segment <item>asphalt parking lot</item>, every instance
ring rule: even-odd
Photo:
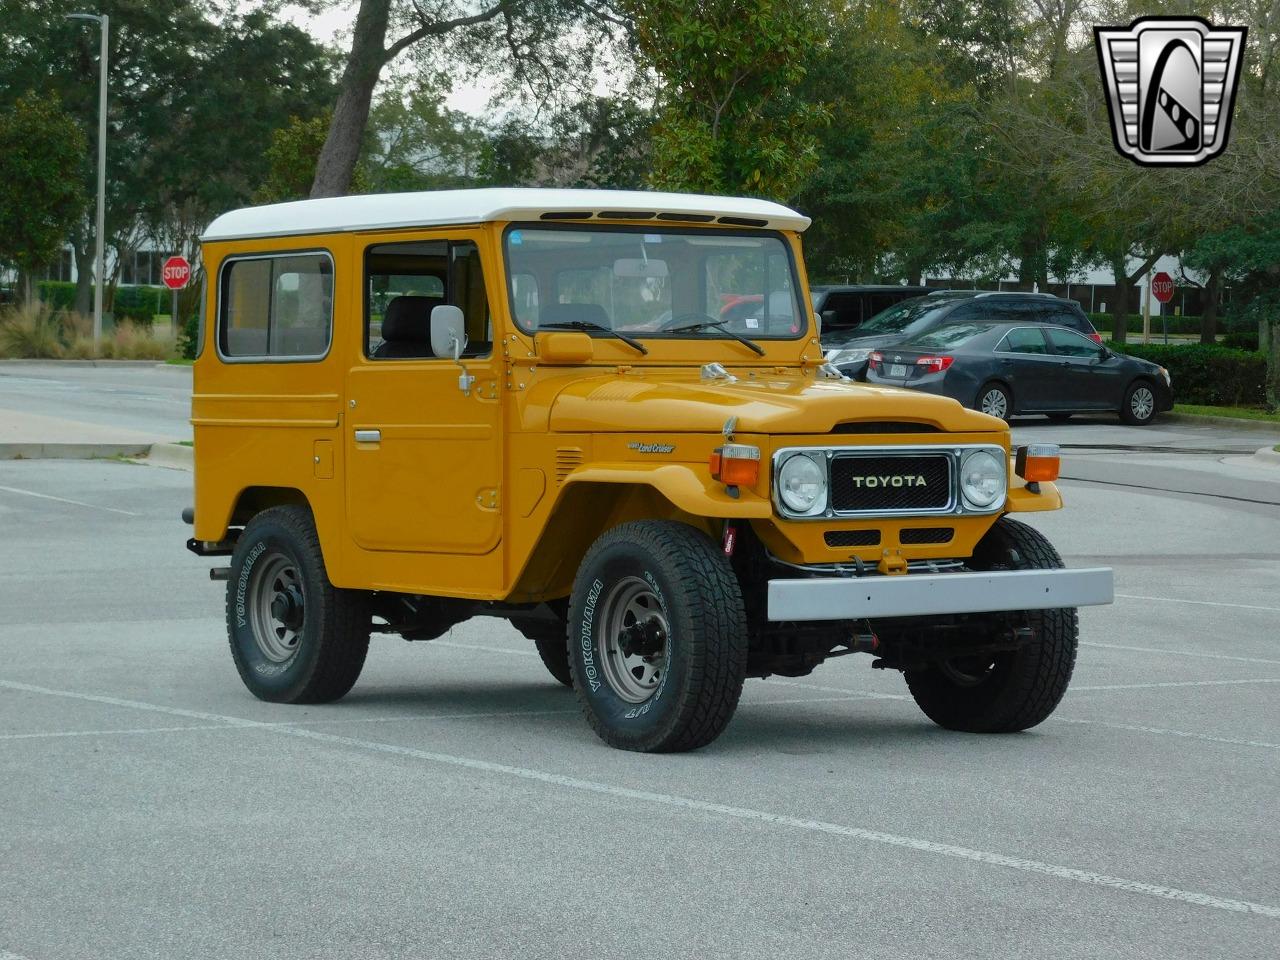
[[[376,637],[362,678],[344,702],[317,708],[258,703],[242,688],[226,649],[221,589],[183,548],[190,473],[109,461],[0,462],[0,958],[533,957],[1274,957],[1280,937],[1280,700],[1280,469],[1251,466],[1243,456],[1260,441],[1219,431],[1144,431],[1141,445],[1115,424],[1073,424],[1049,430],[1019,425],[1069,445],[1066,511],[1035,520],[1073,565],[1113,565],[1119,597],[1114,606],[1082,611],[1082,645],[1074,685],[1053,719],[1026,734],[985,738],[939,731],[918,712],[899,677],[869,670],[869,658],[838,659],[803,680],[750,681],[735,722],[713,746],[690,755],[638,756],[604,748],[519,634],[495,621],[475,620],[428,644]]]

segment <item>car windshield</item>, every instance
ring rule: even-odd
[[[991,328],[987,325],[972,323],[947,325],[912,338],[900,346],[925,349],[953,349],[964,344]]]
[[[554,227],[516,226],[507,231],[505,246],[509,288],[514,317],[521,328],[529,332],[550,328],[603,328],[636,337],[726,338],[733,334],[753,340],[798,338],[805,333],[807,312],[801,309],[790,248],[778,235],[755,231],[742,233],[682,228],[631,227]]]
[[[955,302],[952,298],[922,296],[903,301],[876,314],[855,330],[857,336],[893,333],[909,333],[928,326],[938,317],[940,313]]]

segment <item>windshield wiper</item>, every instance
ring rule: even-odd
[[[643,355],[647,355],[649,351],[641,342],[609,327],[588,321],[566,321],[543,324],[539,325],[538,330],[551,329],[570,329],[602,331],[620,340],[637,350]]]
[[[727,327],[725,321],[718,321],[710,320],[673,328],[666,332],[671,333],[692,332],[703,329],[710,328],[716,329],[750,348],[759,356],[765,356],[765,351],[760,345],[746,337],[731,330]]]

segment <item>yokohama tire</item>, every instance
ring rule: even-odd
[[[569,660],[576,691],[588,722],[605,743],[618,748],[649,752],[692,750],[711,742],[724,730],[736,708],[744,682],[747,656],[747,632],[740,586],[723,552],[706,535],[684,524],[666,521],[640,521],[619,526],[601,536],[586,554],[575,581],[569,609]]]
[[[360,675],[369,645],[371,619],[365,594],[336,588],[329,581],[310,512],[306,508],[290,506],[271,508],[250,520],[233,553],[226,597],[226,615],[231,653],[244,684],[260,700],[288,703],[322,703],[339,699],[349,691]]]
[[[1065,693],[1073,671],[1078,641],[1078,620],[1075,608],[1029,611],[1028,620],[1037,637],[1017,650],[1001,652],[985,658],[958,659],[923,670],[907,671],[905,676],[910,692],[925,714],[940,726],[954,730],[989,733],[1021,731],[1041,723],[1053,712]],[[974,563],[987,570],[1002,565],[1014,569],[1062,568],[1062,560],[1047,539],[1035,529],[1003,517],[978,544]]]

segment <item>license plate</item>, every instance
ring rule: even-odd
[[[908,374],[909,369],[907,365],[899,364],[890,364],[888,376],[895,378],[906,378]]]

